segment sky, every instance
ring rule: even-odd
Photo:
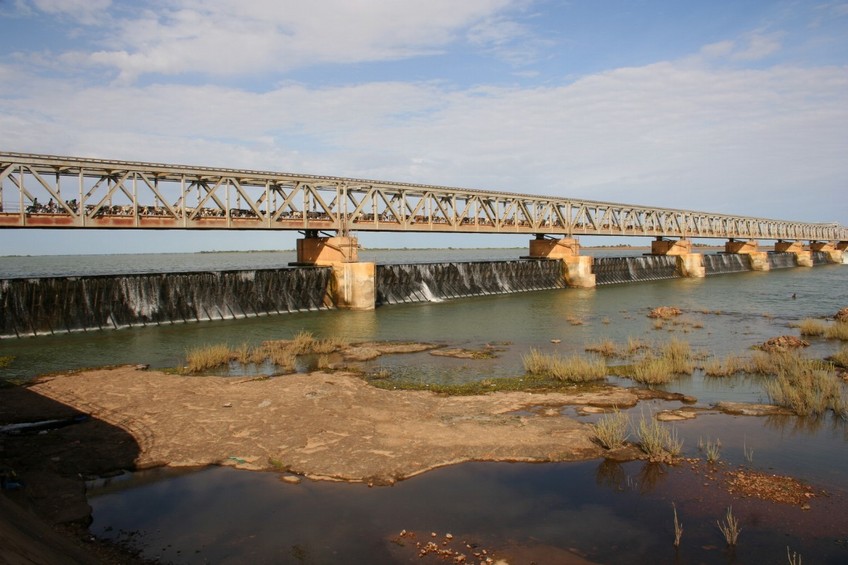
[[[848,223],[848,2],[844,1],[456,0],[0,0],[0,151],[8,151],[343,176],[579,198],[803,221]],[[294,248],[295,233],[274,233],[23,230],[0,230],[0,254],[102,253]],[[364,247],[463,247],[524,246],[529,237],[362,233]]]

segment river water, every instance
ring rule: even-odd
[[[786,562],[786,545],[804,555],[804,562],[848,563],[848,531],[833,531],[805,521],[805,513],[790,508],[787,524],[759,514],[743,515],[743,531],[736,552],[727,552],[715,522],[725,510],[702,498],[673,467],[660,472],[644,463],[593,462],[543,465],[474,463],[445,468],[387,487],[320,483],[282,484],[274,474],[215,468],[192,472],[148,471],[90,484],[94,535],[123,540],[149,557],[175,563],[310,562],[392,563],[418,560],[417,553],[391,540],[403,528],[425,533],[450,531],[484,547],[547,556],[536,562],[643,563],[649,561],[692,563]],[[630,337],[658,343],[675,337],[713,355],[742,354],[771,336],[799,333],[791,324],[805,318],[826,318],[848,304],[848,268],[841,265],[820,266],[602,286],[594,290],[565,289],[485,296],[440,302],[383,306],[369,312],[327,310],[239,319],[0,340],[0,356],[14,356],[3,377],[24,381],[46,372],[119,363],[147,363],[156,368],[180,366],[187,349],[197,345],[224,342],[235,345],[287,338],[304,329],[319,337],[340,336],[353,341],[388,340],[429,341],[474,348],[498,342],[505,349],[499,358],[478,360],[436,359],[426,354],[380,358],[374,367],[388,369],[396,378],[430,382],[455,382],[522,374],[521,356],[533,348],[565,354],[583,353],[586,345],[607,338],[623,344]],[[848,432],[843,421],[737,417],[709,414],[676,425],[687,456],[704,458],[697,448],[699,437],[721,438],[725,463],[795,476],[843,497],[848,490]],[[294,259],[292,251],[159,255],[0,258],[0,278],[273,268],[284,267]],[[665,387],[695,396],[704,409],[719,400],[768,402],[760,381],[748,378],[710,379],[698,371]],[[360,258],[385,263],[516,259],[523,249],[363,251]],[[664,305],[683,309],[682,323],[657,330],[647,315],[651,308]],[[671,502],[675,502],[686,527],[680,552],[671,546]],[[840,342],[814,338],[806,354],[822,358],[839,350]],[[586,249],[584,254],[622,256],[627,252]],[[587,561],[566,561],[565,551],[582,555]],[[676,403],[652,402],[652,408],[677,407]],[[744,449],[754,449],[752,462],[744,458]]]

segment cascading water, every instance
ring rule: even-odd
[[[829,256],[826,252],[818,251],[814,251],[812,254],[812,261],[814,266],[824,265],[830,263]]]
[[[514,261],[453,262],[439,263],[377,265],[377,304],[391,304],[411,302],[429,302],[463,297],[562,288],[566,286],[562,271],[562,263],[557,260],[520,260]]]
[[[796,254],[789,252],[768,252],[768,261],[770,269],[776,269],[797,267]]]
[[[8,337],[157,324],[235,318],[327,308],[326,296],[331,270],[327,268],[293,268],[245,271],[204,272],[28,279],[7,279],[0,282],[0,337]]]
[[[593,264],[593,272],[596,277],[596,284],[598,285],[668,279],[675,278],[680,276],[677,269],[677,258],[673,256],[653,255],[646,255],[638,257],[607,257],[595,258]]]
[[[743,254],[727,253],[720,253],[716,254],[704,254],[703,258],[706,276],[722,274],[751,271],[751,265],[749,257]]]

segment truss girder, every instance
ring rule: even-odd
[[[566,236],[595,235],[848,241],[848,230],[836,223],[811,223],[513,193],[323,176],[11,153],[0,153],[0,227],[17,227],[257,229],[353,231],[418,231],[545,234]]]

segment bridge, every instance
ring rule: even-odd
[[[583,235],[830,241],[848,241],[848,230],[835,223],[810,223],[556,197],[338,177],[14,153],[0,153],[0,227],[40,228],[221,229],[331,231],[345,236],[353,231],[547,234],[568,237]]]
[[[297,230],[306,235],[297,241],[297,260],[299,264],[331,266],[334,270],[333,299],[338,307],[374,308],[374,263],[359,262],[354,231],[531,234],[529,258],[562,260],[564,278],[570,286],[594,287],[593,258],[580,255],[576,235],[653,236],[652,255],[676,255],[681,276],[704,277],[703,255],[693,252],[691,238],[726,238],[725,252],[746,255],[752,270],[769,270],[768,254],[758,249],[758,240],[776,240],[774,251],[794,253],[798,266],[813,266],[812,252],[825,252],[830,262],[840,262],[848,244],[848,230],[836,223],[813,223],[483,190],[327,176],[15,153],[0,153],[0,228]]]

